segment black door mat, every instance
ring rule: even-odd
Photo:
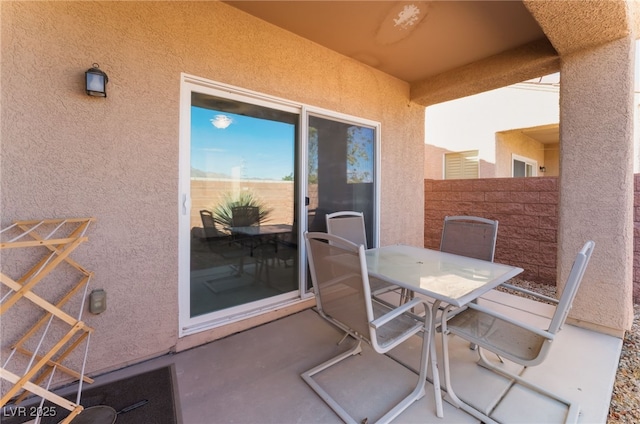
[[[141,405],[127,412],[121,412],[117,415],[116,424],[140,424],[144,423],[163,424],[178,424],[178,413],[174,396],[174,378],[172,366],[167,366],[99,386],[83,385],[81,397],[81,403],[84,408],[101,405],[105,405],[119,411],[136,404]],[[32,401],[28,400],[16,406],[9,405],[3,408],[0,417],[1,424],[21,424],[35,419],[38,411],[42,412],[41,424],[55,424],[67,417],[70,411],[46,401],[41,409],[39,403],[40,398]],[[76,393],[64,397],[75,402]]]

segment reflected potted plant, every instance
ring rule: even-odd
[[[249,209],[254,207],[256,212],[250,217],[248,221],[243,222],[241,226],[259,225],[268,220],[273,209],[268,207],[258,198],[251,192],[247,191],[243,191],[235,194],[228,192],[223,194],[221,202],[215,207],[212,210],[214,221],[223,228],[229,228],[234,226],[234,221],[233,210],[237,208]]]

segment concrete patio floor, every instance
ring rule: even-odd
[[[352,346],[351,339],[338,346],[342,333],[325,321],[313,310],[308,310],[181,353],[161,357],[98,377],[95,386],[169,364],[175,365],[179,406],[183,424],[236,423],[340,423],[340,419],[301,379],[300,374]],[[623,340],[567,325],[559,334],[546,361],[541,365],[527,369],[523,375],[581,405],[579,423],[606,423],[612,389]],[[391,358],[377,354],[367,346],[362,354],[348,359],[317,376],[317,380],[358,421],[367,418],[372,423],[410,390],[417,376]],[[477,355],[462,340],[451,337],[453,384],[459,397],[476,406],[485,404],[505,390],[509,382],[476,364]],[[508,392],[493,416],[501,422],[536,423],[562,422],[565,407],[520,388],[514,388]],[[476,419],[444,401],[444,418],[436,418],[432,384],[428,383],[426,394],[395,419],[394,423],[478,423]],[[513,303],[530,312],[519,312],[524,319],[544,325],[551,308],[547,305],[495,291],[482,300],[498,308],[505,308],[504,303]],[[392,351],[394,357],[410,364],[418,359],[420,339],[416,339]]]

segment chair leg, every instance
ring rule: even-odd
[[[443,410],[443,402],[441,384],[440,379],[435,341],[436,327],[436,320],[437,312],[440,308],[441,301],[435,300],[429,311],[425,306],[425,314],[431,314],[430,323],[430,336],[431,340],[430,351],[430,362],[432,370],[432,384],[434,388],[434,393],[436,408],[436,416],[441,419],[444,415]]]
[[[350,335],[349,332],[345,332],[342,338],[338,341],[337,345],[341,345],[348,337]]]
[[[415,297],[415,293],[405,288],[402,288],[401,291],[399,304],[401,305],[410,301]]]
[[[442,356],[445,380],[446,400],[454,406],[463,410],[486,424],[498,424],[498,422],[462,401],[456,394],[451,383],[451,377],[449,357],[448,346],[448,331],[446,328],[446,320],[443,315],[441,327],[442,331]],[[442,313],[445,314],[447,310]]]
[[[425,395],[426,391],[425,387],[427,379],[429,361],[430,357],[434,375],[439,383],[435,357],[435,344],[431,342],[434,328],[433,313],[430,309],[426,314],[425,323],[425,329],[430,329],[429,334],[425,331],[423,336],[419,375],[414,389],[376,422],[378,424],[387,424],[399,415],[414,402],[420,399]],[[303,379],[345,423],[352,424],[358,424],[358,422],[352,417],[317,383],[313,380],[313,376],[351,356],[361,353],[361,341],[358,341],[357,345],[353,348],[301,374]],[[439,390],[436,391],[436,402],[437,416],[442,418],[442,400]],[[439,388],[439,384],[434,382],[434,387]],[[343,337],[342,341],[347,337]]]
[[[510,379],[515,383],[521,385],[566,405],[568,409],[565,423],[576,423],[579,415],[580,406],[571,402],[571,401],[545,389],[544,388],[525,379],[520,376],[507,371],[492,364],[486,357],[484,349],[478,346],[478,352],[480,359],[480,365],[506,378]],[[496,355],[501,361],[503,360],[500,356]]]
[[[362,352],[361,341],[357,341],[359,342],[351,349],[301,374],[303,379],[323,400],[345,423],[350,424],[358,424],[318,383],[313,380],[313,376],[351,356],[356,355]]]
[[[430,338],[428,334],[423,337],[423,350],[421,356],[421,369],[416,386],[411,393],[396,405],[377,421],[377,423],[384,424],[389,423],[404,411],[410,405],[424,396],[426,392],[425,387],[427,375],[427,364],[430,351]]]
[[[259,265],[257,265],[258,269],[257,274],[258,280],[263,281],[262,278],[263,270],[265,278],[264,283],[268,286],[270,286],[269,263],[268,264],[269,259],[268,257],[262,256],[258,259],[258,261]]]
[[[487,424],[498,424],[498,422],[463,401],[456,395],[451,383],[451,377],[448,347],[448,338],[449,332],[447,328],[447,318],[450,308],[446,308],[443,312],[441,320],[443,368],[444,368],[446,392],[447,392],[446,400],[453,405],[461,409]],[[539,386],[524,379],[517,375],[495,366],[487,359],[483,349],[478,346],[477,351],[480,357],[479,364],[480,365],[512,381],[512,384],[519,384],[568,406],[567,414],[565,419],[565,423],[576,423],[579,415],[579,405],[573,404],[568,400],[561,397]],[[493,405],[492,411],[498,406]]]
[[[449,332],[447,328],[447,317],[452,309],[452,307],[448,307],[442,311],[440,328],[442,339],[442,356],[444,373],[446,396],[446,400],[454,406],[463,410],[486,424],[498,424],[496,421],[462,401],[456,394],[452,386],[451,379],[450,363],[449,359],[448,340]]]

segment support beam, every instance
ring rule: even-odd
[[[563,57],[561,73],[560,98],[560,183],[558,245],[558,283],[563,284],[567,277],[575,254],[586,240],[594,240],[597,244],[570,316],[579,325],[622,337],[625,330],[630,328],[633,317],[632,294],[633,246],[633,104],[635,39],[627,37],[599,47]]]
[[[411,85],[411,101],[421,105],[427,106],[472,95],[499,88],[533,78],[557,72],[560,67],[560,60],[556,52],[548,40],[544,39],[529,44],[447,72]]]

